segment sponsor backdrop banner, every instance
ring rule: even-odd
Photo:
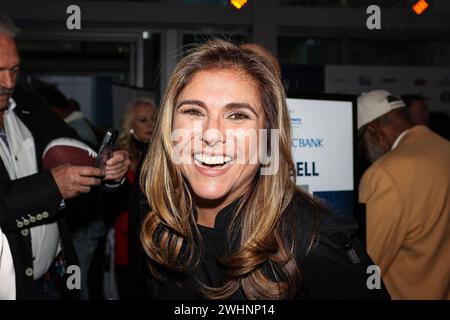
[[[334,100],[332,95],[322,95],[322,99],[288,98],[287,102],[292,124],[292,148],[296,173],[296,183],[306,191],[320,198],[333,208],[336,214],[350,218],[354,217],[355,212],[354,157],[354,132],[355,128],[353,114],[354,110],[354,102],[351,97],[346,101],[341,98]]]

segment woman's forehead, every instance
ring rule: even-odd
[[[242,70],[235,68],[225,69],[210,69],[197,71],[192,77],[185,87],[181,91],[177,98],[177,105],[185,99],[194,99],[201,100],[207,104],[213,105],[227,102],[239,102],[230,100],[245,100],[245,102],[253,104],[255,108],[260,106],[260,101],[259,92],[254,79]]]
[[[150,103],[144,102],[142,103],[136,104],[133,109],[133,110],[135,114],[140,113],[152,113],[158,110],[157,109],[153,104]]]

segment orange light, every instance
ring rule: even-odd
[[[429,4],[425,1],[427,0],[420,0],[414,4],[413,7],[413,11],[418,15],[422,14],[429,6]]]
[[[230,0],[230,3],[239,10],[240,9],[247,3],[247,0]]]

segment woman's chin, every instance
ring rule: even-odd
[[[211,201],[219,201],[226,198],[227,194],[227,193],[222,191],[218,192],[210,191],[195,191],[194,189],[195,197],[200,200]]]
[[[229,194],[229,190],[228,189],[223,187],[219,188],[214,188],[196,187],[195,185],[191,185],[194,197],[199,201],[216,202],[220,202],[226,199]]]

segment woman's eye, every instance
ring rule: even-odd
[[[239,112],[238,112],[231,114],[229,117],[229,119],[236,120],[243,120],[251,118],[247,115],[247,114]]]
[[[183,110],[182,113],[185,114],[193,116],[202,116],[203,114],[199,110],[193,109],[185,109],[187,110]]]

